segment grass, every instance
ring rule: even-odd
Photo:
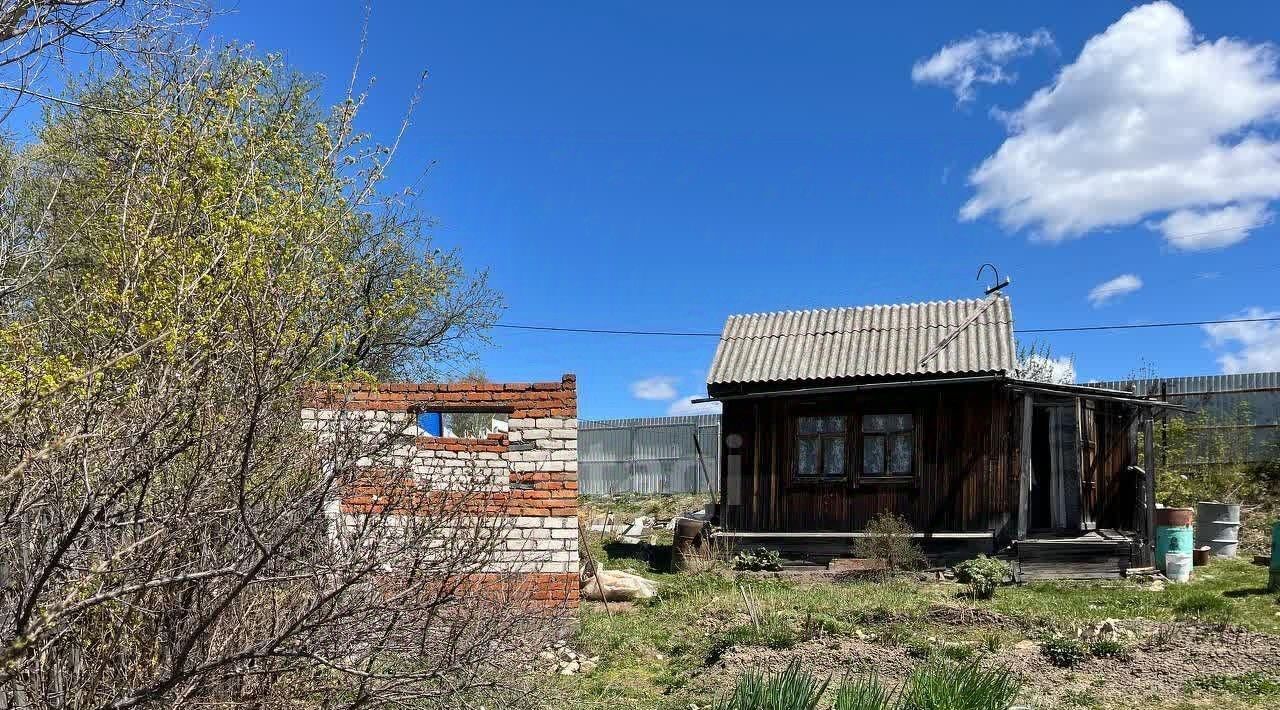
[[[957,585],[921,584],[908,580],[835,583],[741,576],[726,571],[679,575],[653,569],[648,561],[608,553],[594,534],[588,534],[590,550],[610,568],[635,570],[659,582],[659,596],[630,610],[584,607],[576,642],[582,652],[602,657],[594,673],[553,680],[565,701],[550,707],[684,709],[694,702],[702,706],[728,689],[706,686],[709,667],[736,647],[784,648],[812,637],[861,637],[877,644],[904,647],[931,636],[944,640],[926,654],[932,661],[976,655],[984,663],[998,664],[1009,647],[1027,638],[1043,639],[1057,632],[1073,635],[1079,626],[1107,619],[1147,619],[1171,623],[1182,619],[1213,620],[1227,608],[1232,623],[1260,632],[1280,634],[1280,606],[1275,595],[1265,593],[1267,570],[1242,561],[1218,561],[1197,571],[1193,583],[1153,591],[1130,582],[1048,583],[999,588],[991,600],[974,601],[967,595],[957,598]],[[940,624],[930,620],[930,610],[940,607],[1001,614],[1006,620],[998,625]],[[739,582],[759,610],[759,628],[746,613]]]
[[[1228,695],[1247,700],[1280,699],[1280,675],[1255,671],[1238,675],[1222,674],[1201,676],[1188,682],[1187,686],[1189,690],[1200,690]]]

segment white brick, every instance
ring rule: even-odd
[[[564,428],[564,419],[558,418],[540,418],[536,420],[535,426],[542,429],[549,429]]]
[[[523,431],[523,439],[526,441],[541,439],[550,436],[550,430],[543,428],[531,428]]]
[[[561,440],[552,438],[538,440],[537,444],[538,448],[547,449],[561,449],[565,448],[565,442]]]
[[[549,433],[553,438],[560,439],[568,439],[577,440],[577,430],[564,428],[554,429]]]
[[[554,539],[577,539],[578,535],[578,531],[575,529],[569,529],[559,528],[557,529],[551,530],[551,537]]]
[[[577,457],[577,453],[576,450],[559,450],[550,452],[550,457],[552,460],[563,461],[576,461]]]
[[[535,420],[530,418],[512,418],[508,420],[508,426],[510,430],[529,428],[534,426]]]

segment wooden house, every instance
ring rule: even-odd
[[[792,559],[821,563],[849,555],[870,519],[886,511],[906,517],[930,557],[948,559],[1004,550],[1012,555],[1022,576],[1110,576],[1132,565],[1150,565],[1153,507],[1152,472],[1137,467],[1139,432],[1150,425],[1152,409],[1162,405],[1127,392],[1023,380],[1016,377],[1012,310],[1008,297],[997,294],[981,299],[729,316],[707,380],[709,398],[723,403],[718,535],[735,547],[773,547]]]

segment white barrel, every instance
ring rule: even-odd
[[[1198,506],[1195,536],[1196,547],[1209,547],[1211,556],[1234,558],[1237,553],[1240,524],[1240,505],[1214,502],[1199,502]]]
[[[1193,557],[1192,553],[1186,552],[1168,552],[1165,557],[1165,573],[1170,581],[1181,583],[1189,581],[1193,565]]]

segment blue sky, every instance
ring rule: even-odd
[[[376,1],[363,73],[376,78],[363,127],[391,138],[422,69],[429,72],[424,98],[392,174],[392,185],[415,180],[429,164],[423,205],[438,221],[438,246],[459,248],[470,267],[488,269],[512,323],[610,328],[717,331],[730,313],[981,296],[975,269],[989,260],[1007,275],[1019,328],[1213,319],[1280,310],[1280,256],[1272,203],[1280,197],[1280,89],[1272,40],[1280,23],[1280,5],[1200,3],[1139,8],[1124,3],[894,3],[787,6],[747,3],[441,3]],[[660,415],[702,390],[715,339],[498,331],[479,364],[495,380],[546,379],[577,372],[583,418]],[[1280,326],[1266,322],[1209,330],[1195,327],[1045,336],[1057,354],[1073,354],[1079,379],[1123,377],[1147,359],[1162,376],[1280,368]],[[214,23],[213,33],[282,52],[297,69],[328,78],[328,100],[340,98],[360,38],[360,2],[246,2]]]

